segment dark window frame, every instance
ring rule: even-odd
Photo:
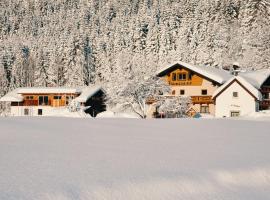
[[[53,99],[56,100],[61,100],[62,98],[62,96],[58,96],[60,95],[57,96],[53,96]]]
[[[233,98],[238,98],[239,97],[238,92],[233,92]]]
[[[43,109],[38,109],[38,115],[41,116],[43,115]]]
[[[208,95],[208,93],[207,89],[202,89],[201,91],[201,95]]]
[[[177,79],[177,74],[176,73],[172,73],[172,81],[176,81]]]
[[[180,95],[185,95],[185,90],[180,90]]]

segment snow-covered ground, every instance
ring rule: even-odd
[[[159,120],[121,119],[101,119],[53,118],[0,118],[0,200],[7,200],[163,200],[270,200],[270,123],[266,121],[251,121],[239,120],[207,119],[195,120],[189,119]]]

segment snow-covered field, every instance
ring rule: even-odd
[[[270,200],[270,121],[221,120],[150,120],[128,119],[87,119],[65,118],[0,118],[0,200],[7,200],[207,200]]]

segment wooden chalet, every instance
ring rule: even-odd
[[[5,102],[11,102],[11,115],[16,116],[45,116],[51,114],[54,112],[58,112],[57,108],[68,108],[72,101],[77,102],[78,106],[84,110],[84,112],[89,114],[94,117],[99,113],[106,110],[104,102],[104,97],[105,93],[103,89],[98,86],[93,87],[75,88],[53,87],[47,87],[43,88],[39,87],[34,87],[18,88],[2,97],[0,101]]]
[[[172,92],[170,96],[187,96],[191,97],[192,104],[191,107],[194,112],[192,113],[203,113],[210,114],[214,115],[215,111],[215,106],[213,101],[212,96],[215,90],[233,76],[230,73],[224,70],[211,67],[203,67],[195,66],[182,62],[177,62],[173,64],[160,70],[157,74],[157,76],[163,78],[171,87]]]

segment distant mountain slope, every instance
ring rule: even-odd
[[[97,82],[103,82],[113,84],[118,84],[135,76],[143,73],[148,74],[152,73],[164,63],[169,63],[176,60],[181,60],[195,64],[205,64],[215,66],[225,66],[237,61],[244,67],[265,68],[270,66],[270,4],[268,0],[169,0],[32,0],[1,0],[0,5],[0,91],[0,96],[11,88],[22,86],[40,85],[44,86],[53,85],[82,85]]]

